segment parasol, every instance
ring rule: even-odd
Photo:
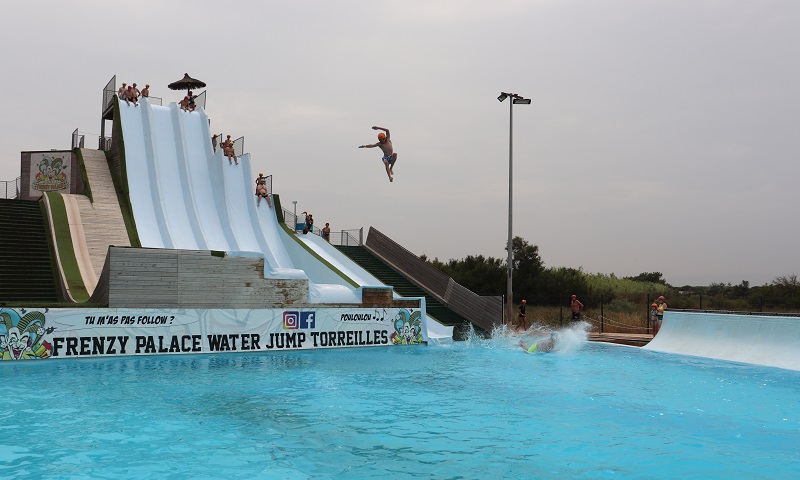
[[[189,90],[193,89],[206,87],[206,84],[200,80],[195,79],[189,76],[188,73],[185,73],[183,78],[175,82],[169,84],[168,87],[173,90],[181,90],[185,89]]]

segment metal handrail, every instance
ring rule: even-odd
[[[233,140],[233,150],[235,156],[240,157],[244,154],[244,136],[243,136]],[[221,148],[222,142],[222,133],[214,136],[220,139],[216,142],[211,142],[215,152],[219,148]]]
[[[108,109],[116,93],[116,75],[114,75],[109,81],[103,89],[102,107],[101,111],[104,112]]]
[[[81,134],[77,128],[72,132],[71,139],[71,149],[80,148],[84,148],[85,140],[85,134]]]
[[[17,177],[16,179],[9,181],[0,181],[0,198],[7,199],[15,199],[19,198],[20,189],[21,177]]]
[[[147,98],[149,103],[152,105],[157,105],[162,106],[163,104],[163,98],[159,97],[151,96],[147,96],[149,97],[140,97],[139,100],[143,98]]]
[[[204,89],[204,91],[197,95],[196,95],[194,99],[196,107],[201,107],[205,110],[206,106],[206,102],[207,96],[206,97],[206,92]]]
[[[360,234],[364,229],[349,229],[351,230],[331,231],[330,234],[329,243],[333,245],[342,246],[358,246],[362,245],[361,238],[364,236]],[[282,208],[283,212],[284,224],[290,227],[293,231],[297,232],[298,218],[293,212],[285,208]],[[310,232],[308,232],[324,238],[322,232],[322,228],[318,226]],[[358,237],[352,232],[359,232]]]

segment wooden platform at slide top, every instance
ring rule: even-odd
[[[589,332],[589,341],[621,344],[642,347],[651,341],[654,335],[650,334],[613,333],[607,333]]]

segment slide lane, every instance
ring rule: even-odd
[[[231,229],[223,227],[222,219],[227,219],[227,212],[223,209],[219,209],[215,192],[216,188],[212,180],[222,178],[214,173],[210,164],[213,159],[210,137],[205,136],[208,121],[204,112],[200,109],[194,112],[177,112],[177,118],[183,140],[183,144],[185,151],[185,169],[188,182],[188,189],[191,193],[192,206],[207,249],[224,251],[237,250],[238,246],[226,233]]]
[[[243,190],[243,175],[242,164],[247,156],[240,158],[240,165],[229,165],[227,159],[222,156],[221,149],[218,149],[215,159],[222,162],[222,181],[225,191],[225,203],[228,217],[240,251],[263,252],[266,247],[260,240],[246,203],[250,200],[249,191]],[[274,264],[268,260],[267,268],[275,268]]]
[[[225,242],[230,247],[226,250],[235,251],[240,250],[235,236],[231,226],[225,201],[225,187],[223,177],[223,164],[224,160],[221,150],[215,153],[210,141],[211,135],[209,121],[205,112],[202,108],[198,108],[198,112],[201,112],[200,129],[201,133],[201,137],[209,140],[202,143],[205,153],[207,173],[206,177],[207,183],[211,188],[204,195],[213,201],[217,218],[222,230]],[[214,216],[212,211],[210,215]]]
[[[681,312],[667,310],[660,331],[643,349],[661,352],[726,360],[796,370],[800,370],[800,318],[796,317],[745,315],[698,312]]]
[[[163,197],[162,205],[164,209],[164,216],[175,247],[183,249],[203,249],[196,237],[194,228],[186,206],[186,201],[190,199],[189,192],[185,191],[185,184],[181,167],[181,153],[176,144],[179,134],[176,130],[172,113],[169,109],[178,107],[174,103],[167,107],[150,105],[150,132],[153,138],[158,157],[155,163],[156,179]]]
[[[145,114],[147,101],[142,101],[139,107],[130,106],[118,100],[119,104],[120,120],[124,141],[126,167],[129,196],[141,244],[145,247],[162,248],[174,248],[171,238],[164,221],[158,184],[155,180],[154,162],[157,157],[149,127],[149,116]]]
[[[316,234],[309,233],[304,235],[297,235],[297,238],[308,246],[327,261],[361,286],[385,286],[382,282],[347,257],[332,245]]]
[[[186,119],[192,115],[192,113],[180,110],[175,103],[169,105],[169,111],[174,131],[177,163],[179,174],[178,181],[183,191],[183,205],[192,230],[191,231],[197,244],[200,249],[209,249],[195,203],[195,193],[192,188],[191,173],[189,165],[189,148],[187,144],[187,135],[184,123]]]

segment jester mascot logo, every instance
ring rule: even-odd
[[[402,309],[397,314],[394,321],[395,332],[391,336],[392,344],[415,344],[423,342],[421,315],[419,311],[412,313],[408,310]]]
[[[16,311],[12,309],[0,309],[0,359],[5,360],[36,359],[50,357],[53,347],[47,342],[42,341],[44,334],[54,329],[45,329],[45,315],[40,312],[31,312],[25,313],[25,310],[21,310],[22,316]]]

